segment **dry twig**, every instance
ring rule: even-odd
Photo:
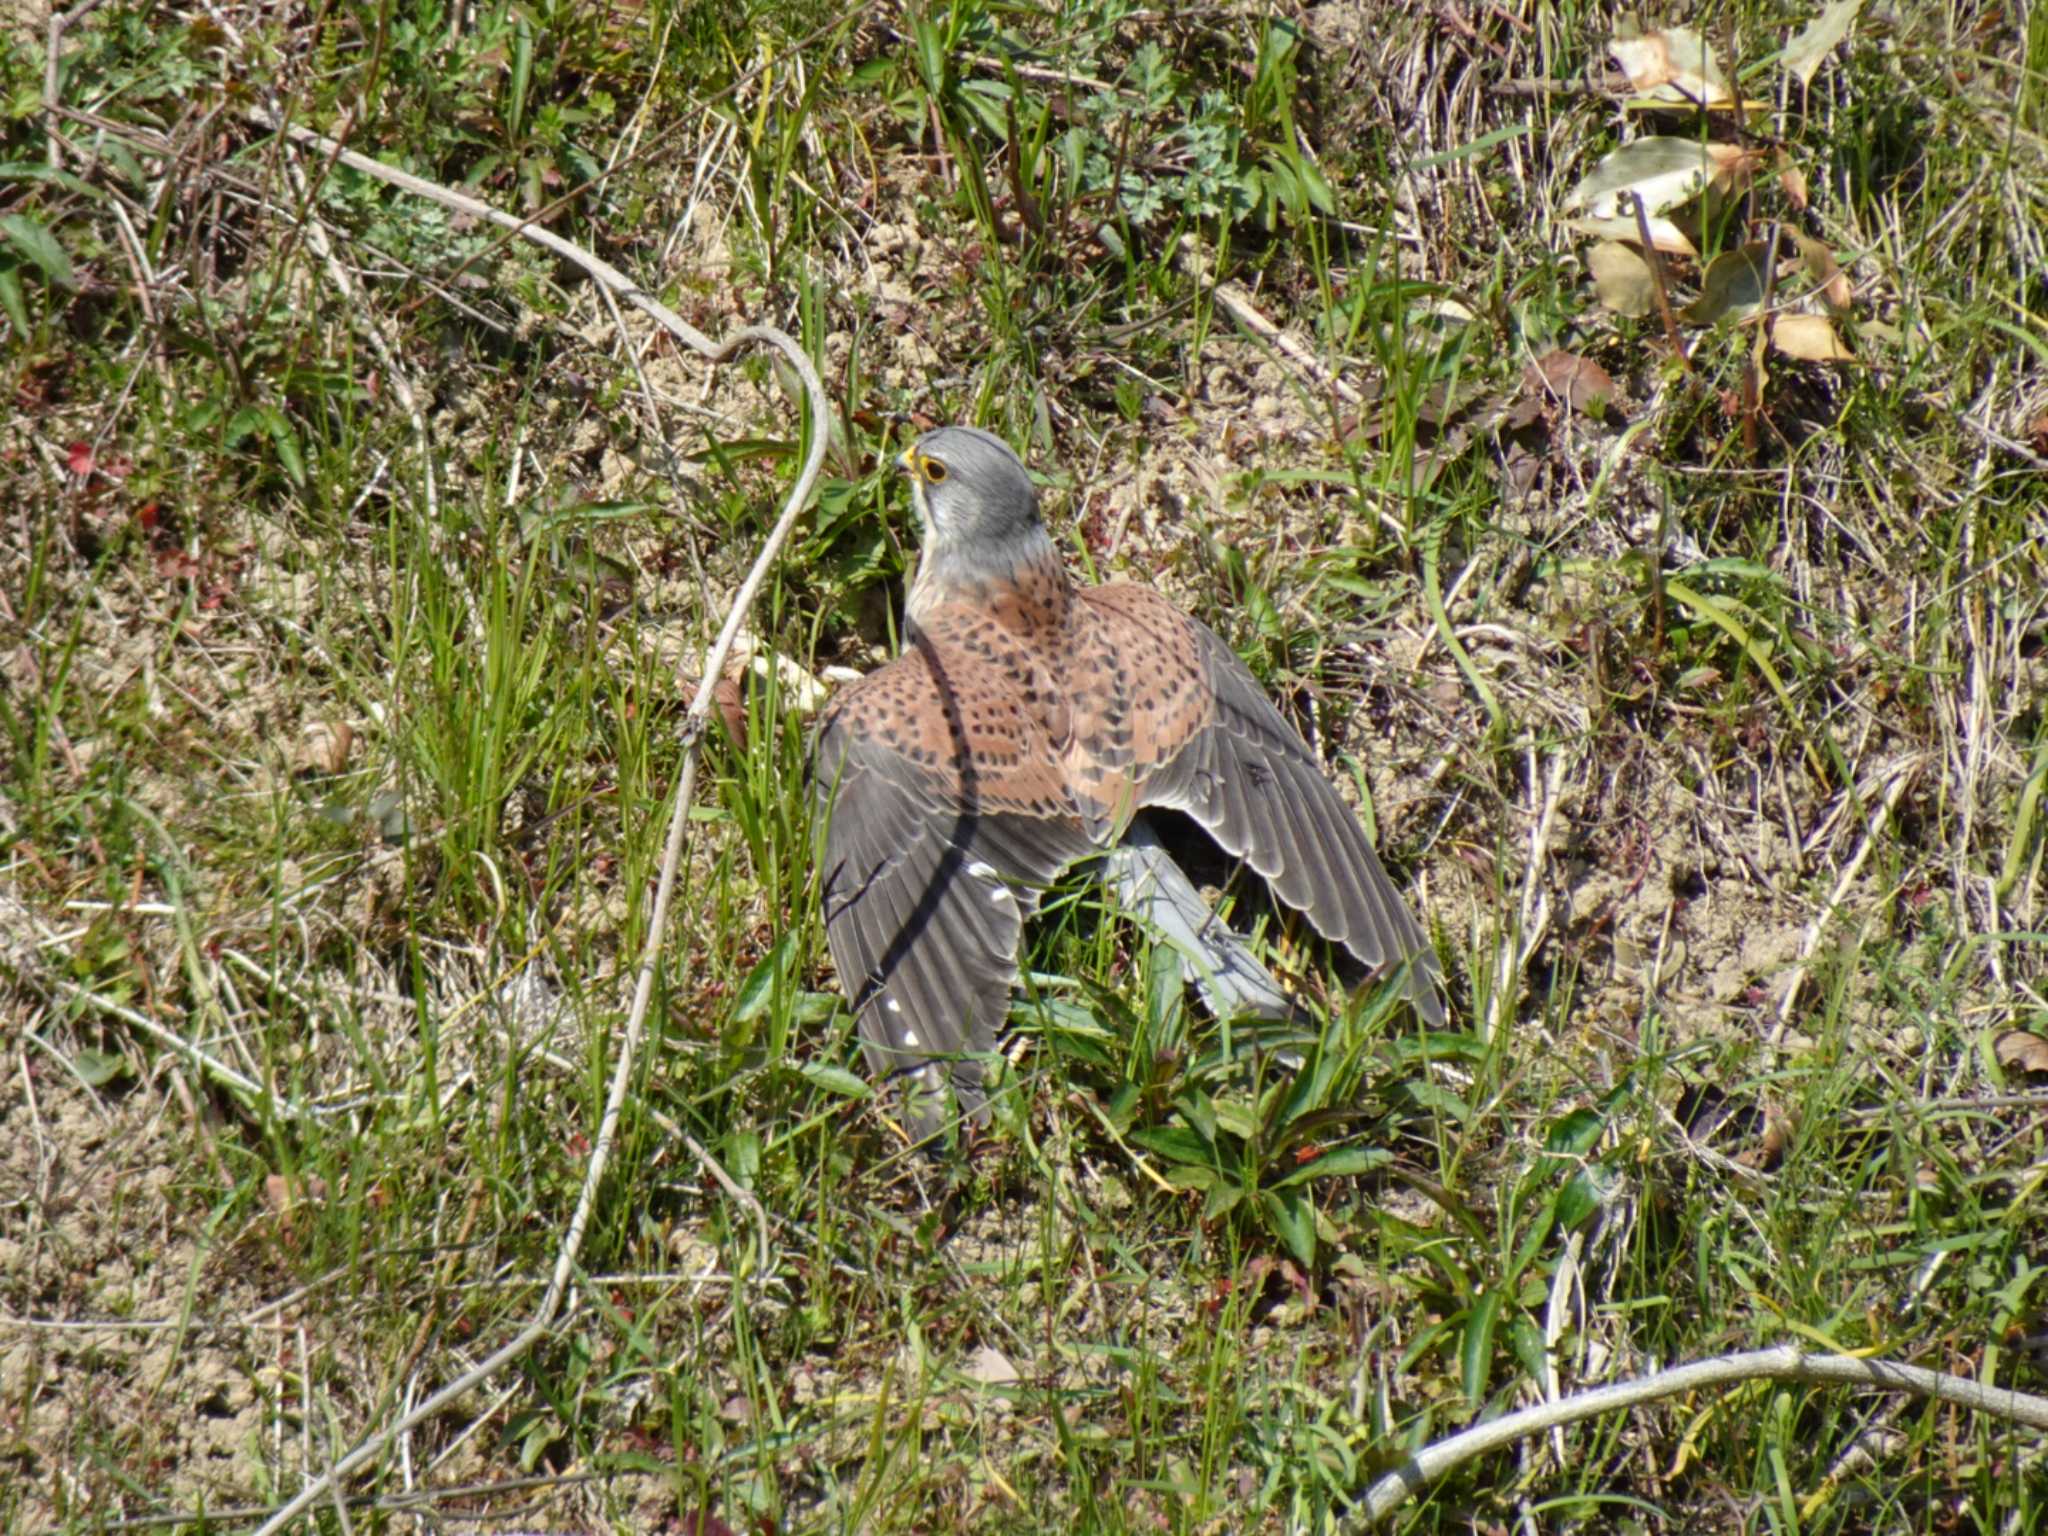
[[[415,1425],[433,1416],[520,1357],[552,1329],[569,1286],[615,1139],[648,1007],[686,831],[702,739],[718,678],[759,588],[807,501],[823,465],[829,405],[815,370],[798,343],[770,325],[745,327],[717,343],[699,332],[614,267],[542,227],[348,149],[333,140],[256,108],[248,115],[257,125],[392,186],[513,231],[579,267],[609,292],[632,303],[712,364],[723,363],[751,344],[767,345],[783,353],[805,384],[813,421],[813,438],[794,487],[732,603],[711,651],[682,728],[684,758],[675,792],[646,944],[597,1135],[593,1141],[577,1203],[564,1231],[553,1272],[531,1322],[490,1356],[357,1444],[271,1515],[257,1536],[278,1532]],[[764,1269],[769,1257],[768,1221],[757,1200],[730,1180],[703,1148],[685,1137],[692,1154],[755,1219]]]
[[[2048,1429],[2048,1398],[1986,1386],[1971,1379],[1902,1363],[1835,1354],[1815,1356],[1789,1344],[1689,1363],[1509,1414],[1460,1433],[1427,1448],[1375,1483],[1367,1493],[1361,1516],[1348,1527],[1357,1530],[1381,1520],[1428,1485],[1465,1461],[1557,1426],[1708,1387],[1762,1380],[1857,1386],[1929,1396],[2038,1428]]]

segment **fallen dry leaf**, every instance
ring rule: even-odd
[[[735,745],[744,750],[747,739],[748,718],[746,706],[738,680],[728,673],[720,677],[713,690],[714,703]]]
[[[1609,52],[1627,76],[1632,90],[1653,100],[1713,107],[1733,106],[1735,101],[1710,47],[1696,32],[1675,26],[1636,34],[1626,23],[1609,43]]]
[[[1771,321],[1770,339],[1773,346],[1781,353],[1796,360],[1815,362],[1836,362],[1855,361],[1855,356],[1841,340],[1830,321],[1824,316],[1804,314],[1784,314]]]
[[[1838,315],[1847,313],[1852,306],[1853,292],[1846,276],[1840,268],[1831,251],[1823,242],[1801,235],[1796,238],[1803,265],[1816,284],[1816,290],[1829,309]]]
[[[1008,1385],[1021,1381],[1021,1373],[1007,1357],[993,1347],[985,1344],[975,1350],[961,1367],[962,1373],[967,1379],[986,1385]]]
[[[277,1221],[279,1232],[289,1239],[294,1233],[296,1212],[302,1205],[324,1203],[328,1195],[328,1186],[325,1180],[315,1176],[302,1176],[297,1179],[275,1173],[265,1176],[263,1188],[264,1201]]]
[[[1600,219],[1568,219],[1563,221],[1566,228],[1609,242],[1639,242],[1641,237],[1637,221],[1632,217]],[[1697,248],[1689,234],[1669,219],[1653,217],[1646,220],[1652,247],[1665,254],[1697,259]]]
[[[306,776],[323,776],[341,773],[346,767],[353,740],[352,730],[344,721],[316,721],[304,726],[294,747],[292,765],[295,774]]]
[[[1547,392],[1582,414],[1592,414],[1596,407],[1604,407],[1612,402],[1615,392],[1614,382],[1606,370],[1595,361],[1560,349],[1554,349],[1526,366],[1523,377],[1530,388]]]
[[[2028,1030],[2015,1028],[2000,1031],[1992,1041],[1994,1058],[2002,1069],[2032,1077],[2048,1076],[2048,1038]]]
[[[1802,84],[1810,87],[1812,78],[1829,55],[1846,37],[1863,4],[1863,0],[1834,0],[1787,45],[1779,61],[1784,68],[1799,78]]]
[[[1634,198],[1640,198],[1647,214],[1658,214],[1683,205],[1709,186],[1725,191],[1741,187],[1753,173],[1759,154],[1735,146],[1670,136],[1646,135],[1623,145],[1603,157],[1565,197],[1560,206],[1567,212],[1582,208],[1595,220],[1634,215]]]
[[[1762,304],[1767,287],[1769,247],[1758,241],[1718,254],[1703,272],[1700,297],[1681,311],[1681,318],[1695,325],[1710,325],[1726,317],[1746,315]]]
[[[748,738],[748,713],[741,681],[743,674],[739,666],[734,663],[713,687],[711,716],[721,722],[735,749],[745,752]],[[701,680],[696,674],[685,674],[678,678],[679,693],[685,698],[693,698]]]
[[[1773,1172],[1781,1165],[1791,1142],[1794,1127],[1790,1118],[1766,1106],[1762,1133],[1756,1143],[1736,1155],[1735,1162],[1759,1172]]]
[[[1810,205],[1808,182],[1805,173],[1797,166],[1786,164],[1779,169],[1778,176],[1781,188],[1796,211],[1804,212]]]
[[[1655,308],[1656,288],[1654,272],[1646,258],[1633,246],[1614,241],[1602,241],[1591,248],[1586,258],[1598,301],[1611,312],[1630,317],[1643,317]]]

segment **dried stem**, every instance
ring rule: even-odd
[[[1776,1348],[1711,1358],[1538,1405],[1479,1425],[1427,1448],[1370,1487],[1361,1514],[1348,1528],[1357,1529],[1380,1521],[1428,1485],[1465,1461],[1560,1425],[1709,1387],[1763,1380],[1866,1387],[1928,1396],[2037,1428],[2048,1428],[2048,1398],[1986,1386],[1968,1378],[1896,1362],[1841,1355],[1813,1355],[1788,1344]]]
[[[267,1519],[256,1536],[272,1536],[329,1493],[343,1478],[381,1455],[396,1437],[436,1414],[520,1357],[551,1330],[566,1295],[613,1147],[646,1018],[682,851],[702,740],[714,690],[746,615],[818,480],[827,444],[828,403],[819,377],[799,344],[776,327],[750,325],[714,343],[615,268],[550,231],[467,196],[384,164],[259,109],[248,113],[254,123],[387,184],[514,231],[577,266],[609,292],[640,308],[688,347],[716,365],[751,345],[766,345],[782,352],[804,383],[812,416],[812,437],[797,481],[731,605],[708,657],[682,727],[683,761],[671,807],[664,855],[633,995],[597,1135],[593,1141],[579,1198],[563,1234],[552,1276],[532,1320],[508,1343],[393,1421],[363,1439]],[[767,1218],[758,1201],[731,1181],[700,1146],[685,1137],[690,1150],[736,1201],[748,1208],[756,1223],[763,1268],[770,1258]]]

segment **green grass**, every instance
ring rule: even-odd
[[[2041,1029],[2048,561],[2048,23],[1991,8],[1865,16],[1806,91],[1767,61],[1806,16],[1729,4],[1697,20],[1811,190],[1799,211],[1767,165],[1722,239],[1821,239],[1852,280],[1854,365],[1755,358],[1753,329],[1687,326],[1681,367],[1658,319],[1604,312],[1559,205],[1600,156],[1644,129],[1583,84],[1612,18],[1584,5],[1437,26],[1396,7],[1141,12],[1113,0],[858,12],[754,5],[167,13],[114,0],[66,34],[57,119],[44,113],[41,30],[0,33],[1,428],[0,1027],[14,1089],[0,1179],[0,1522],[20,1530],[249,1528],[352,1446],[516,1333],[542,1296],[594,1137],[647,924],[690,682],[802,450],[796,387],[765,359],[707,373],[532,248],[282,146],[240,116],[251,98],[594,248],[710,334],[765,320],[800,337],[834,400],[825,483],[749,624],[796,672],[750,679],[745,736],[709,742],[647,1041],[561,1326],[522,1360],[349,1484],[348,1529],[395,1529],[407,1501],[523,1527],[823,1531],[1325,1531],[1414,1447],[1542,1396],[1547,1347],[1567,1390],[1738,1348],[1824,1342],[2036,1390],[2042,1315],[2039,1084],[1999,1054],[1999,1030]],[[1326,1016],[1299,1075],[1204,1016],[1168,958],[1077,882],[1034,933],[1020,1067],[971,1154],[911,1151],[867,1082],[818,923],[799,673],[876,666],[894,647],[915,524],[888,464],[921,425],[976,419],[1027,453],[1076,570],[1155,582],[1228,637],[1348,783],[1439,940],[1454,1017],[1432,1034],[1332,974],[1332,957],[1220,860],[1204,871]],[[1996,1419],[1870,1393],[1761,1384],[1593,1422],[1463,1468],[1401,1512],[1403,1530],[2019,1531],[2043,1519],[2039,1446]],[[1605,410],[1572,411],[1524,382],[1553,348],[1598,362],[1618,388]],[[752,1195],[767,1231],[697,1163],[686,1133]],[[345,296],[304,227],[313,215],[351,278]],[[1252,335],[1221,281],[1297,344]]]

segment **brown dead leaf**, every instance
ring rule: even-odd
[[[1517,497],[1526,496],[1535,488],[1542,472],[1545,461],[1520,442],[1513,442],[1508,446],[1502,466],[1507,485]]]
[[[353,732],[346,722],[315,720],[303,726],[292,754],[293,773],[303,776],[323,776],[341,773],[346,768],[353,741]]]
[[[720,678],[714,689],[714,702],[736,746],[744,750],[747,738],[748,717],[745,703],[738,680],[728,673]]]
[[[1831,322],[1824,316],[1805,314],[1778,315],[1770,324],[1770,342],[1781,353],[1796,360],[1815,362],[1838,362],[1855,361],[1855,356],[1837,334]]]
[[[1747,186],[1763,153],[1734,145],[1666,135],[1643,135],[1607,153],[1563,198],[1560,206],[1565,213],[1582,210],[1594,220],[1633,216],[1637,200],[1649,215],[1661,214],[1687,204],[1704,191],[1734,194]]]
[[[265,1177],[263,1188],[264,1202],[278,1222],[279,1232],[288,1238],[293,1234],[296,1212],[303,1205],[324,1203],[328,1195],[328,1186],[325,1180],[315,1176],[291,1177],[279,1174],[272,1174]]]
[[[2031,419],[2024,429],[2025,434],[2037,450],[2043,453],[2048,453],[2048,412],[2043,412]]]
[[[1615,383],[1603,367],[1591,359],[1559,349],[1554,349],[1526,366],[1523,379],[1528,389],[1546,392],[1581,414],[1594,414],[1611,403],[1615,394]]]
[[[1618,242],[1639,242],[1641,237],[1637,221],[1632,217],[1600,218],[1575,218],[1562,221],[1565,227],[1603,241]],[[1688,233],[1671,219],[1652,217],[1646,220],[1652,247],[1662,253],[1697,260],[1698,248]]]
[[[1639,95],[1659,101],[1691,104],[1708,108],[1735,106],[1735,101],[1711,49],[1697,33],[1673,26],[1640,33],[1624,22],[1609,45],[1609,52],[1627,75],[1631,88]]]
[[[1594,283],[1596,296],[1603,307],[1614,313],[1634,318],[1648,315],[1655,307],[1656,287],[1653,269],[1643,255],[1633,246],[1614,241],[1602,241],[1591,248],[1585,258]]]
[[[984,1344],[971,1354],[961,1368],[967,1379],[985,1385],[997,1386],[1013,1384],[1021,1380],[1021,1373],[1008,1357],[992,1346]]]
[[[1765,1110],[1762,1133],[1754,1144],[1736,1155],[1735,1162],[1759,1172],[1773,1172],[1781,1165],[1792,1140],[1794,1125],[1789,1117],[1767,1106]]]
[[[1781,188],[1796,211],[1804,212],[1810,205],[1808,181],[1803,171],[1795,165],[1787,164],[1780,167],[1778,176]]]
[[[748,715],[738,667],[729,667],[726,673],[720,677],[713,690],[711,715],[723,723],[727,734],[736,749],[743,752],[747,743]],[[693,698],[701,679],[693,674],[679,678],[680,693],[687,698]]]
[[[1690,1138],[1714,1148],[1740,1166],[1760,1172],[1772,1172],[1783,1162],[1797,1123],[1778,1108],[1746,1098],[1732,1099],[1712,1084],[1700,1084],[1683,1094],[1673,1113]]]
[[[1702,275],[1700,296],[1679,313],[1688,324],[1711,325],[1724,318],[1745,316],[1762,304],[1768,285],[1768,245],[1754,241],[1714,257]]]
[[[1994,1038],[1992,1044],[1994,1058],[2002,1069],[2032,1078],[2048,1077],[2048,1038],[2028,1030],[2015,1028],[2001,1031]]]
[[[1810,87],[1813,76],[1833,51],[1846,37],[1863,4],[1863,0],[1835,0],[1787,44],[1779,60],[1782,67],[1798,77],[1804,86]]]
[[[1827,246],[1822,242],[1800,235],[1797,240],[1802,262],[1823,301],[1834,314],[1841,315],[1848,313],[1853,304],[1853,292],[1849,282]]]

